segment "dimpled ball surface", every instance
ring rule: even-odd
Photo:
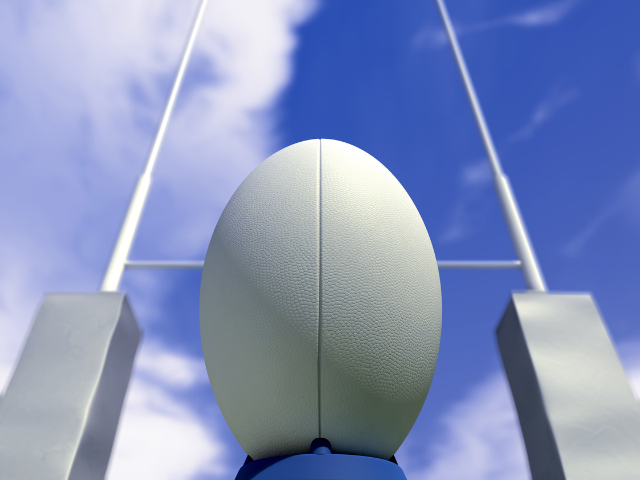
[[[437,264],[428,234],[414,203],[393,175],[373,157],[350,144],[325,139],[301,142],[281,150],[259,165],[236,190],[220,217],[207,252],[200,293],[200,319],[203,350],[209,378],[221,412],[242,448],[254,459],[309,452],[310,442],[319,436],[330,440],[334,452],[390,458],[405,439],[425,401],[434,374],[441,333],[441,294]]]

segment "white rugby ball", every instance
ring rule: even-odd
[[[330,441],[334,453],[357,454],[389,459],[404,441],[423,405],[434,374],[441,333],[441,293],[437,264],[427,231],[413,202],[395,177],[378,161],[360,149],[342,142],[322,139],[297,143],[270,156],[243,181],[228,203],[217,224],[207,252],[200,292],[200,323],[204,356],[210,381],[221,411],[243,450],[254,459],[309,452],[311,440],[322,436]]]

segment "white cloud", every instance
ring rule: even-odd
[[[398,453],[397,457],[409,480],[431,479],[448,480],[465,480],[471,478],[478,480],[524,480],[530,477],[524,444],[508,385],[503,375],[495,373],[471,389],[466,397],[451,406],[441,419],[442,431],[431,444],[427,445],[425,453],[432,459],[425,467],[403,467],[415,463],[404,458],[402,450]]]
[[[512,27],[530,29],[554,26],[566,18],[583,0],[562,0],[518,13],[509,15],[484,22],[466,25],[455,24],[456,35],[460,37],[469,34],[482,32],[503,27]],[[424,26],[414,37],[414,46],[419,47],[440,47],[447,44],[448,40],[443,27]]]
[[[2,128],[0,194],[3,206],[0,217],[5,230],[34,239],[57,268],[64,257],[64,268],[79,279],[71,284],[97,284],[130,193],[141,168],[174,73],[197,2],[95,0],[91,2],[39,2],[1,3],[0,8],[0,75],[1,94],[0,124]],[[295,28],[313,12],[314,1],[284,0],[254,3],[247,0],[236,2],[211,2],[195,49],[192,69],[179,101],[159,163],[154,191],[165,189],[174,198],[160,219],[153,215],[155,204],[149,204],[152,215],[143,221],[143,227],[156,233],[152,247],[165,254],[179,247],[184,254],[201,254],[220,210],[239,181],[277,147],[278,142],[272,113],[290,78],[292,54],[296,44]],[[23,267],[41,280],[39,266],[32,263]],[[59,284],[61,268],[53,269],[50,284]]]
[[[29,275],[21,266],[30,260],[28,251],[33,250],[30,239],[22,237],[11,239],[3,238],[0,242],[0,355],[0,395],[5,389],[13,368],[14,360],[17,356],[21,347],[28,328],[27,320],[32,313],[28,310],[40,300],[41,294],[32,290],[29,284]],[[34,260],[44,260],[38,258]]]
[[[0,4],[0,125],[3,140],[0,144],[0,223],[4,226],[0,254],[4,264],[1,272],[0,339],[11,337],[10,344],[19,344],[42,293],[47,290],[92,290],[97,286],[136,176],[141,171],[197,2],[106,0],[75,2],[62,0],[57,2],[4,2]],[[292,56],[296,43],[295,28],[313,13],[315,2],[288,0],[256,3],[246,0],[235,2],[211,2],[196,46],[193,63],[198,75],[189,74],[161,157],[154,191],[165,189],[173,196],[170,206],[154,217],[155,204],[149,203],[150,217],[144,217],[141,234],[152,231],[154,253],[201,255],[221,209],[240,179],[276,148],[278,141],[272,113],[291,76]],[[10,347],[12,362],[18,347]],[[135,275],[138,280],[147,281],[144,275]]]
[[[106,477],[107,480],[122,480],[148,478],[159,480],[187,480],[198,475],[208,474],[218,476],[227,473],[228,468],[224,462],[226,449],[224,443],[205,427],[205,423],[189,405],[187,400],[173,392],[177,381],[179,388],[194,385],[194,379],[199,378],[202,362],[164,350],[156,346],[148,350],[143,347],[136,364],[138,368],[128,390],[111,460]]]
[[[195,358],[172,352],[155,344],[145,346],[138,355],[136,362],[136,370],[138,374],[157,382],[161,382],[166,386],[181,390],[191,388],[199,384],[209,384],[208,378],[203,358]]]

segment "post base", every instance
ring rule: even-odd
[[[330,445],[325,440],[327,447],[318,445],[315,449],[316,440],[312,445],[311,454],[301,454],[297,455],[273,457],[252,461],[249,457],[236,476],[235,480],[406,480],[404,473],[400,467],[394,462],[377,458],[354,455],[330,454]]]

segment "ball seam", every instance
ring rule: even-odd
[[[318,141],[318,257],[318,264],[319,268],[318,277],[318,341],[317,372],[318,376],[317,380],[318,402],[318,438],[322,438],[321,415],[321,363],[322,341],[322,141],[320,138]]]

